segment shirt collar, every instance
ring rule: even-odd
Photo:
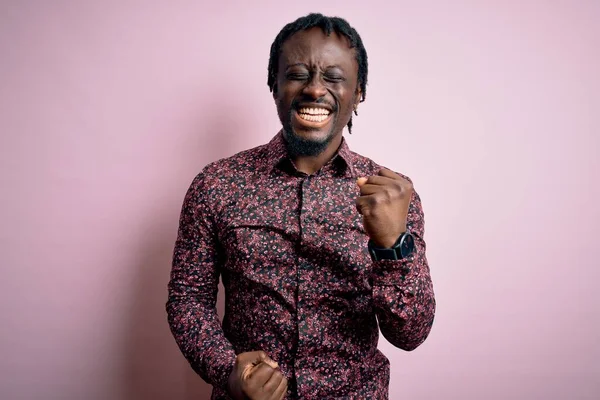
[[[275,168],[279,166],[282,161],[289,161],[282,129],[276,134],[266,146],[266,173],[272,172]],[[355,157],[353,152],[351,152],[344,137],[337,152],[332,159],[324,168],[330,164],[336,164],[340,166],[342,174],[345,177],[357,179],[357,178],[354,166]]]

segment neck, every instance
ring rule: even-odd
[[[332,159],[340,147],[342,140],[342,134],[335,136],[323,152],[315,156],[290,156],[297,170],[304,173],[311,175],[318,171],[320,169]]]

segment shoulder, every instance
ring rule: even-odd
[[[373,175],[377,175],[382,168],[386,168],[394,172],[402,177],[412,183],[412,180],[406,175],[399,171],[398,171],[391,167],[382,165],[365,156],[364,156],[353,151],[350,151],[352,158],[353,165],[355,173],[359,177],[365,177]]]
[[[249,175],[255,174],[258,169],[265,164],[266,156],[266,145],[261,145],[256,147],[239,152],[229,157],[217,160],[206,165],[196,176],[192,184],[206,191],[217,190],[221,188],[230,188],[241,180],[246,180]]]

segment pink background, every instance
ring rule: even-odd
[[[182,198],[193,177],[209,162],[268,141],[280,127],[265,79],[270,45],[282,25],[313,10],[345,17],[360,31],[370,57],[368,100],[360,106],[354,134],[348,138],[351,148],[413,178],[425,206],[428,253],[439,307],[431,337],[412,354],[391,347],[382,337],[380,346],[392,361],[391,399],[600,399],[600,307],[596,292],[600,278],[600,189],[600,3],[592,1],[385,2],[69,1],[3,1],[0,7],[0,308],[0,399],[208,399],[209,388],[190,370],[169,333],[164,308],[171,256]]]

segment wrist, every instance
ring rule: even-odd
[[[371,239],[371,243],[375,246],[379,248],[386,249],[392,248],[396,243],[401,236],[406,232],[406,228],[403,228],[397,235],[380,238]]]
[[[372,240],[369,240],[368,247],[369,252],[373,261],[388,260],[402,260],[407,258],[412,255],[415,246],[414,243],[414,238],[410,232],[407,231],[400,234],[399,236],[391,246],[387,247],[382,247]]]
[[[236,368],[234,368],[231,372],[228,378],[226,390],[229,395],[230,396],[235,400],[242,399],[243,397],[241,393],[241,389],[239,386],[236,372]]]
[[[386,249],[388,248],[392,248],[396,242],[398,238],[399,237],[397,237],[393,238],[375,239],[371,240],[371,243],[378,248]]]

